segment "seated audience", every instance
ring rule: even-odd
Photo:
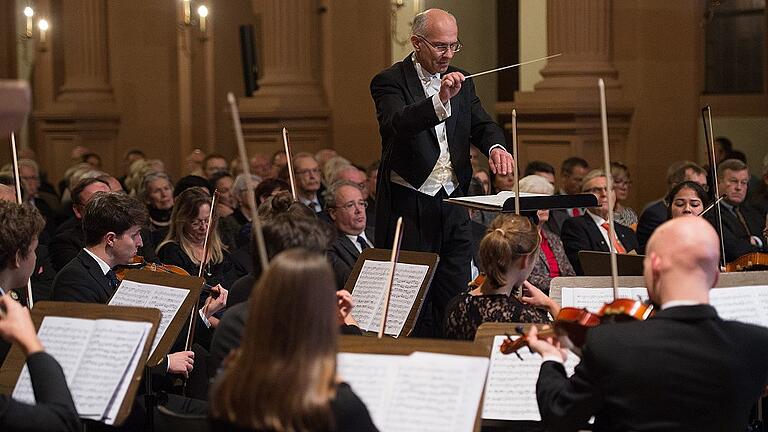
[[[290,184],[284,181],[276,178],[270,178],[260,182],[254,191],[257,209],[267,198],[287,191],[290,195]]]
[[[668,210],[667,219],[671,219],[683,216],[699,216],[705,209],[708,205],[708,197],[706,192],[698,183],[690,181],[685,181],[678,184],[671,189],[665,200],[668,204]]]
[[[347,180],[338,180],[329,187],[326,191],[325,201],[328,214],[337,232],[336,240],[328,250],[327,254],[331,262],[336,277],[337,289],[343,289],[346,282],[356,262],[362,251],[373,246],[373,237],[372,230],[366,228],[366,212],[367,202],[364,198],[363,193],[358,183]]]
[[[503,191],[513,191],[515,186],[516,179],[513,171],[503,175],[499,173],[491,173],[491,194],[497,194]]]
[[[229,165],[227,160],[222,154],[210,154],[205,157],[202,162],[202,167],[203,173],[206,179],[211,180],[216,173],[221,172],[228,172]]]
[[[611,162],[611,171],[616,198],[616,202],[614,212],[615,221],[636,231],[638,221],[638,217],[636,212],[631,208],[624,205],[628,197],[632,183],[630,173],[627,166],[620,162]]]
[[[532,175],[537,175],[542,177],[546,179],[554,188],[555,182],[555,170],[553,166],[546,162],[542,161],[533,161],[528,163],[525,169],[523,176],[524,177]]]
[[[550,283],[553,278],[561,276],[575,276],[575,272],[572,267],[565,252],[562,241],[558,235],[554,233],[549,222],[551,212],[547,210],[537,210],[539,233],[541,237],[541,244],[534,267],[527,280],[544,293],[549,295]],[[550,195],[554,194],[554,186],[543,177],[536,175],[529,175],[520,180],[520,192],[536,193]]]
[[[234,200],[240,204],[234,208],[230,215],[220,218],[219,231],[223,243],[232,251],[245,247],[249,244],[250,236],[250,225],[252,214],[250,202],[247,195],[248,189],[246,174],[241,174],[236,177],[231,189]],[[251,175],[255,195],[260,185],[260,179],[256,175]],[[274,181],[274,179],[270,179],[266,181]]]
[[[210,179],[210,184],[209,189],[218,192],[216,211],[219,218],[223,218],[229,216],[238,206],[238,201],[233,192],[234,181],[232,175],[227,171],[217,171]]]
[[[768,251],[766,238],[763,234],[765,223],[757,212],[748,206],[745,202],[749,178],[749,171],[747,165],[737,159],[726,159],[718,165],[717,171],[720,193],[727,196],[719,203],[722,220],[722,240],[725,253],[725,261],[730,262],[750,252],[763,252]],[[714,226],[718,225],[716,218],[716,212],[712,211],[705,216]]]
[[[169,176],[165,173],[150,173],[144,177],[142,190],[144,191],[143,201],[147,205],[149,220],[149,229],[153,244],[159,244],[166,236],[170,225],[170,221],[174,202],[174,187]]]
[[[648,244],[644,275],[650,301],[661,306],[654,316],[644,321],[633,320],[597,326],[588,331],[581,361],[569,379],[562,364],[567,355],[553,339],[538,339],[536,329],[528,335],[528,346],[543,357],[536,388],[536,394],[543,425],[549,431],[574,431],[582,429],[594,415],[594,431],[746,431],[750,410],[763,394],[768,378],[768,331],[763,327],[723,320],[709,303],[709,291],[718,281],[719,242],[713,228],[699,217],[674,219],[661,225],[652,236]]]
[[[474,339],[477,328],[484,322],[521,322],[546,323],[550,321],[546,311],[537,307],[541,306],[549,308],[553,316],[557,315],[559,309],[556,304],[537,288],[526,281],[536,262],[540,239],[537,228],[527,217],[510,214],[501,214],[493,221],[480,245],[479,258],[484,272],[470,284],[471,290],[460,294],[450,301],[446,309],[442,332],[446,338],[470,340]],[[522,300],[517,299],[522,289]]]
[[[482,187],[482,195],[486,195],[490,194],[491,190],[490,179],[490,175],[486,169],[479,168],[473,171],[473,178],[477,179],[480,183]]]
[[[252,155],[250,161],[250,169],[252,174],[257,176],[263,180],[269,178],[271,175],[271,163],[268,158],[264,154],[256,153]]]
[[[230,356],[224,370],[214,385],[209,397],[211,429],[219,431],[269,431],[276,430],[349,431],[360,432],[377,431],[364,404],[336,372],[338,313],[333,274],[325,258],[320,255],[302,250],[290,250],[277,256],[266,271],[254,291],[245,333],[241,347]],[[275,320],[275,313],[281,314],[285,319]]]
[[[307,153],[300,153],[293,158],[293,166],[296,182],[297,194],[300,202],[308,206],[317,213],[321,212],[324,204],[322,196],[318,194],[321,184],[321,172],[318,164],[315,160],[313,156]]]
[[[280,171],[287,167],[287,160],[286,155],[284,151],[277,151],[272,154],[271,160],[271,173],[270,177],[278,178]]]
[[[663,197],[646,205],[641,213],[636,230],[639,244],[639,252],[643,253],[645,245],[653,231],[658,226],[666,220],[667,210],[668,204]],[[706,171],[696,163],[688,161],[679,161],[670,165],[667,171],[667,193],[676,185],[684,181],[692,181],[698,183],[705,191],[708,190]]]
[[[598,199],[599,207],[589,208],[584,216],[572,217],[564,221],[561,233],[561,238],[567,255],[572,266],[578,275],[584,275],[580,264],[578,255],[578,251],[598,251],[609,252],[609,244],[611,244],[608,231],[609,225],[607,221],[609,205],[613,206],[615,202],[615,194],[611,194],[609,199],[605,174],[602,170],[593,170],[585,176],[582,185],[581,193],[593,193]],[[638,249],[637,238],[632,230],[618,223],[614,223],[617,244],[612,245],[614,250],[618,253],[625,253]]]
[[[560,188],[557,194],[564,195],[580,194],[583,179],[589,172],[589,165],[586,160],[578,157],[572,157],[562,161],[560,172]],[[584,214],[587,209],[579,208],[567,209],[568,216],[580,216]]]

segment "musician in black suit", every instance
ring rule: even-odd
[[[85,208],[82,219],[86,247],[56,275],[53,285],[53,300],[78,302],[107,304],[114,293],[119,283],[114,270],[115,266],[128,264],[142,245],[141,228],[147,224],[148,218],[146,207],[133,197],[117,192],[95,192]],[[161,363],[167,372],[185,374],[192,370],[193,358],[191,351],[180,351],[167,356],[168,363]]]
[[[585,215],[568,219],[564,222],[561,233],[561,238],[567,255],[571,264],[578,275],[584,275],[578,257],[578,252],[582,250],[609,252],[608,215],[608,209],[609,201],[606,187],[607,183],[603,170],[592,170],[584,179],[582,186],[582,193],[592,193],[597,196],[600,206],[588,209]],[[619,244],[614,248],[620,253],[626,253],[637,249],[638,245],[636,237],[633,230],[615,222],[614,227]],[[614,205],[615,198],[611,198],[610,205]]]
[[[555,345],[553,340],[537,339],[535,330],[528,339],[529,346],[543,356],[536,393],[542,419],[548,431],[576,431],[595,415],[594,431],[654,430],[659,431],[746,431],[751,408],[760,397],[768,380],[768,330],[758,326],[722,320],[709,302],[709,291],[718,281],[719,244],[715,230],[701,218],[675,218],[661,225],[652,236],[648,244],[644,275],[649,298],[661,308],[648,320],[605,324],[589,330],[580,363],[571,379],[567,378],[562,364],[566,354]]]
[[[367,221],[365,212],[368,202],[364,199],[360,185],[348,180],[339,180],[329,186],[326,192],[326,210],[337,231],[337,238],[328,250],[327,254],[332,264],[338,289],[343,289],[351,271],[362,251],[372,246],[373,237],[366,227]]]
[[[431,9],[415,16],[410,40],[415,50],[408,57],[376,75],[371,82],[371,93],[375,102],[382,141],[382,158],[377,189],[376,246],[390,249],[398,216],[404,219],[403,249],[439,253],[440,261],[416,332],[423,336],[433,336],[439,327],[447,302],[465,288],[470,276],[470,242],[469,219],[466,210],[444,202],[445,197],[465,195],[472,175],[469,147],[471,143],[489,157],[490,170],[504,174],[511,172],[513,160],[504,147],[505,140],[503,132],[484,110],[475,92],[473,80],[465,80],[463,72],[450,66],[453,56],[462,47],[455,18],[443,10]]]
[[[720,163],[717,170],[720,193],[727,196],[719,203],[722,220],[722,237],[726,263],[730,262],[750,252],[763,252],[768,251],[768,241],[763,234],[765,222],[758,212],[745,203],[749,179],[749,171],[747,165],[736,159],[727,159]],[[715,211],[710,211],[705,216],[714,226],[718,224]]]

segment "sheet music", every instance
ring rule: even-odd
[[[145,326],[140,339],[135,349],[126,371],[122,378],[118,388],[108,406],[103,420],[105,424],[113,425],[120,409],[121,403],[124,399],[129,389],[130,384],[137,367],[140,367],[139,362],[140,358],[151,328],[151,323],[143,323]]]
[[[38,336],[42,342],[47,353],[56,359],[62,368],[68,385],[71,389],[73,379],[86,349],[95,324],[95,320],[49,316],[44,318],[38,331]],[[13,399],[33,405],[35,400],[28,368],[25,364],[13,392]]]
[[[472,431],[488,365],[488,358],[428,353],[415,353],[410,356],[401,356],[343,353],[339,355],[339,370],[343,379],[349,383],[368,408],[377,427],[384,432]]]
[[[593,288],[563,287],[561,290],[561,307],[572,307],[585,308],[591,312],[597,313],[604,304],[614,300],[612,288]],[[648,299],[647,291],[645,287],[619,287],[618,292],[619,298],[628,298],[636,300],[644,301]]]
[[[541,356],[525,348],[518,351],[523,361],[513,354],[505,355],[501,353],[500,346],[507,336],[497,335],[494,339],[484,397],[482,415],[483,419],[523,421],[521,420],[541,421],[535,392],[536,384],[542,362]],[[573,375],[575,366],[580,362],[579,357],[569,351],[568,357],[564,365],[568,376]],[[517,335],[511,338],[517,339]]]
[[[715,308],[721,318],[728,320],[734,320],[757,325],[768,327],[768,285],[759,285],[755,286],[733,287],[713,289],[710,292],[710,302]]]
[[[129,368],[129,363],[136,363],[138,356],[135,352],[144,346],[139,343],[146,340],[151,323],[111,320],[92,320],[49,316],[44,318],[38,334],[47,352],[57,360],[62,367],[79,416],[99,421],[104,418],[109,404],[114,400],[118,410],[127,389],[127,385],[122,393],[115,394],[128,372],[133,373],[135,368]],[[26,364],[14,390],[13,397],[28,403],[35,403],[28,370]]]
[[[355,306],[354,315],[363,331],[378,331],[383,314],[384,294],[390,267],[390,263],[386,261],[365,260],[358,278],[352,291],[352,295]],[[389,335],[399,336],[414,304],[420,288],[429,270],[429,266],[403,263],[397,263],[391,293],[389,310],[386,324],[385,333]]]
[[[170,324],[185,300],[189,292],[188,290],[177,288],[151,284],[147,284],[128,280],[123,280],[110,301],[108,305],[148,307],[156,308],[161,311],[161,318],[156,335],[153,341],[150,352],[151,357]]]

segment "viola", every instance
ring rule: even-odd
[[[768,253],[752,252],[741,256],[731,262],[726,264],[725,269],[726,272],[732,272],[755,271],[768,270]]]
[[[608,303],[604,304],[598,313],[592,313],[585,309],[568,307],[561,309],[551,326],[547,325],[539,328],[538,337],[567,337],[575,347],[581,348],[586,341],[587,331],[591,328],[610,322],[618,322],[648,319],[653,313],[653,305],[633,299],[620,298]],[[527,335],[523,332],[521,328],[517,328],[521,336],[513,341],[510,337],[502,343],[500,350],[504,354],[511,354],[528,345]]]

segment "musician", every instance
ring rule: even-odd
[[[549,294],[551,280],[556,277],[565,276],[575,276],[575,272],[567,256],[560,236],[553,231],[550,218],[551,210],[538,210],[537,215],[539,222],[539,232],[541,236],[541,244],[534,267],[527,280],[544,293]],[[554,186],[544,177],[537,175],[529,175],[521,179],[519,187],[521,192],[534,193],[549,195],[554,194]]]
[[[339,180],[331,185],[326,191],[326,210],[337,232],[336,240],[329,248],[327,254],[331,262],[336,277],[337,289],[343,289],[352,269],[360,255],[364,250],[372,247],[372,233],[366,229],[366,212],[367,202],[359,185],[349,180]]]
[[[53,300],[74,302],[107,304],[114,293],[119,284],[114,268],[119,265],[129,264],[143,243],[140,233],[148,218],[146,209],[137,199],[121,193],[111,192],[96,192],[85,207],[83,214],[83,229],[85,237],[85,248],[56,275],[53,286]],[[171,373],[186,374],[192,370],[192,353],[187,351],[169,355],[166,363],[161,363],[163,369]],[[212,315],[222,306],[218,302],[210,300],[206,311]]]
[[[660,224],[667,220],[667,208],[669,203],[662,196],[662,198],[647,204],[641,213],[636,230],[641,253],[645,250],[645,245],[653,232]],[[707,176],[706,171],[702,167],[695,163],[690,161],[679,161],[672,164],[668,167],[666,180],[667,186],[667,194],[676,185],[684,181],[692,181],[699,184],[706,192],[708,189]]]
[[[475,92],[473,80],[464,80],[464,72],[449,65],[462,46],[455,17],[441,9],[431,9],[417,15],[414,19],[410,38],[414,51],[403,60],[376,75],[371,82],[371,93],[375,103],[382,141],[382,160],[377,190],[376,245],[383,248],[391,248],[397,218],[404,218],[403,250],[438,252],[440,260],[417,330],[423,336],[437,335],[447,302],[461,291],[470,274],[470,239],[468,214],[466,210],[444,202],[447,197],[465,195],[472,175],[470,159],[470,142],[488,156],[491,170],[503,174],[512,172],[513,159],[504,147],[505,140],[503,132],[484,110]]]
[[[226,297],[228,288],[240,277],[246,274],[246,270],[236,261],[232,259],[226,247],[221,243],[217,228],[217,219],[215,214],[210,218],[211,197],[206,188],[193,187],[184,191],[176,198],[169,231],[164,241],[158,245],[157,256],[162,263],[179,266],[192,275],[198,275],[205,252],[206,233],[208,236],[207,250],[208,254],[201,276],[205,279],[207,284],[212,286]],[[219,317],[206,312],[206,317],[211,327],[216,327],[219,321]],[[207,294],[203,292],[199,303],[206,301]],[[204,347],[210,342],[203,340]]]
[[[582,185],[581,193],[593,193],[598,199],[598,207],[589,208],[584,216],[568,218],[563,224],[561,236],[565,250],[571,264],[578,275],[584,275],[577,255],[580,250],[609,252],[608,218],[608,206],[615,206],[615,194],[611,194],[609,199],[605,174],[603,170],[593,170],[585,176]],[[619,253],[625,253],[638,249],[637,238],[632,230],[620,224],[614,223],[617,243],[611,246]]]
[[[276,256],[254,290],[242,346],[231,355],[222,374],[213,387],[209,398],[211,430],[224,431],[271,431],[275,430],[348,431],[363,432],[376,430],[366,407],[346,383],[341,382],[336,373],[337,339],[337,311],[334,278],[328,262],[322,255],[299,249],[293,249]],[[281,314],[285,319],[275,320],[275,313]]]
[[[44,347],[38,338],[28,311],[5,294],[0,298],[0,307],[5,310],[7,316],[0,318],[0,335],[6,342],[18,345],[26,357],[26,364],[29,372],[36,401],[34,406],[14,400],[7,395],[0,395],[0,429],[14,431],[65,431],[78,432],[83,430],[62,369],[55,359],[44,351]],[[1,283],[24,284],[34,268],[34,248],[28,247],[23,255],[17,248],[13,257],[7,256],[13,263],[14,269],[10,270],[6,266],[10,261],[3,260],[0,272]],[[11,203],[0,203],[0,211],[4,216],[8,216]],[[36,241],[37,233],[25,240],[31,247]],[[6,279],[12,272],[19,276],[15,282]],[[35,211],[35,219],[42,219]],[[28,227],[38,225],[36,220]],[[44,227],[40,222],[38,232]],[[4,252],[11,250],[2,248]]]
[[[665,202],[669,203],[667,219],[677,218],[683,216],[699,216],[708,205],[709,200],[706,192],[698,183],[690,181],[685,181],[673,187],[665,199]]]
[[[312,155],[307,153],[300,153],[293,157],[293,166],[296,182],[296,192],[300,202],[308,206],[317,213],[322,211],[324,203],[323,198],[318,192],[321,186],[321,171],[319,165]]]
[[[658,228],[649,241],[644,266],[645,283],[651,300],[661,308],[649,320],[606,324],[588,330],[581,361],[572,377],[567,379],[562,363],[567,355],[549,340],[538,339],[534,330],[528,340],[529,346],[544,358],[537,384],[537,398],[542,419],[548,431],[576,431],[595,415],[594,431],[662,430],[667,431],[746,431],[750,409],[761,395],[768,380],[768,330],[752,325],[722,320],[709,302],[709,291],[718,281],[719,244],[716,232],[703,218],[683,217],[666,222]]]
[[[767,241],[762,232],[765,227],[765,222],[755,210],[745,203],[746,195],[750,176],[748,166],[740,160],[734,159],[726,159],[719,164],[717,168],[718,181],[720,188],[720,193],[727,195],[719,204],[721,210],[722,224],[722,238],[726,261],[730,262],[747,253],[768,251]],[[705,216],[713,225],[717,227],[716,212],[712,211]]]
[[[526,217],[510,214],[501,214],[492,223],[480,244],[479,259],[484,273],[470,284],[471,290],[460,294],[451,301],[446,311],[443,333],[446,338],[472,340],[478,327],[485,322],[521,322],[546,323],[550,321],[546,311],[538,307],[548,307],[554,317],[560,311],[556,304],[537,288],[526,281],[538,258],[540,239],[537,226]],[[523,292],[522,302],[516,297],[522,288]]]

